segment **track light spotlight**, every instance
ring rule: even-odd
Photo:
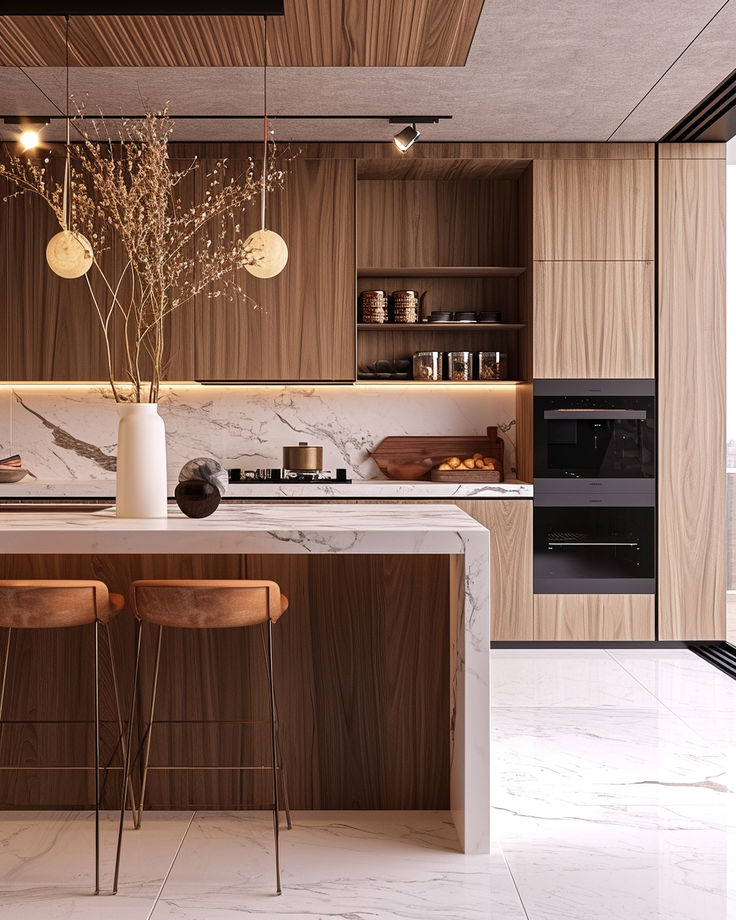
[[[398,149],[403,153],[407,151],[415,142],[419,138],[420,134],[414,123],[400,131],[394,138],[394,142]]]
[[[47,116],[7,116],[3,118],[5,124],[18,126],[21,131],[19,138],[20,144],[24,152],[38,146],[40,142],[40,130],[51,122]]]

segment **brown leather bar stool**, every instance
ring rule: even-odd
[[[3,726],[2,719],[13,629],[61,628],[94,625],[94,685],[95,763],[93,768],[95,772],[95,894],[99,894],[100,808],[99,625],[105,626],[121,743],[123,750],[123,760],[127,762],[125,743],[119,703],[117,677],[110,633],[106,624],[124,608],[124,597],[109,592],[105,584],[96,580],[0,580],[0,627],[7,629],[0,688],[0,734]],[[78,769],[75,767],[47,767],[46,769]]]
[[[263,767],[242,766],[232,768],[245,770],[262,769],[272,771],[273,823],[277,894],[281,894],[279,847],[279,774],[282,782],[287,827],[291,828],[285,772],[281,755],[273,676],[273,649],[272,626],[288,608],[288,601],[275,582],[255,580],[145,580],[132,583],[130,598],[137,621],[136,651],[125,770],[123,785],[113,892],[117,893],[126,796],[130,778],[130,757],[141,646],[142,627],[144,622],[158,627],[150,713],[144,736],[144,759],[138,818],[134,824],[140,827],[146,786],[164,627],[196,629],[250,627],[267,625],[264,655],[269,687],[271,742],[271,764]]]

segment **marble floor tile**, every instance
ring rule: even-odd
[[[271,825],[269,815],[247,813],[197,814],[151,919],[180,918],[187,920],[245,916],[303,918],[345,918],[351,920],[412,920],[493,918],[497,920],[525,920],[525,914],[501,854],[496,848],[491,856],[465,856],[457,851],[457,838],[448,814],[440,812],[384,812],[294,813],[294,829],[281,835],[283,896],[275,897]]]
[[[271,816],[255,812],[148,812],[141,831],[126,827],[119,896],[92,896],[93,818],[90,813],[0,813],[0,920],[235,920],[244,916],[298,920],[661,920],[736,920],[736,782],[732,766],[736,758],[736,706],[730,707],[732,688],[720,673],[685,649],[502,650],[493,651],[492,854],[472,857],[461,854],[450,818],[445,812],[299,812],[293,830],[280,836],[284,895],[275,896]],[[117,816],[106,811],[102,824],[102,890],[110,890]]]
[[[693,709],[706,710],[723,710],[736,709],[736,681],[731,678],[697,655],[686,650],[684,655],[652,655],[650,650],[643,649],[635,650],[611,649],[608,654],[667,707],[680,714]],[[649,651],[648,655],[640,654]]]
[[[118,823],[118,812],[104,812],[101,816],[101,896],[94,897],[94,814],[89,812],[0,812],[0,916],[21,920],[28,918],[111,918],[146,917],[168,871],[177,848],[191,821],[192,813],[152,812],[144,817],[145,832],[133,830],[128,818],[126,825],[119,891],[115,898],[111,894]]]
[[[545,803],[580,804],[690,804],[717,805],[735,796],[736,789],[728,758],[664,707],[657,710],[559,708],[494,709],[492,719],[492,769],[491,804],[521,811],[527,801],[543,808]]]
[[[496,707],[609,707],[642,709],[658,707],[657,698],[603,649],[577,649],[493,649],[491,653],[491,706]]]
[[[736,835],[731,812],[716,807],[674,806],[593,807],[561,807],[558,814],[539,817],[534,814],[498,817],[502,830],[504,855],[521,894],[529,920],[671,920],[731,920],[736,914],[736,876],[732,856]]]

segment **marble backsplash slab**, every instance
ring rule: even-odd
[[[311,386],[219,386],[173,385],[162,388],[159,407],[166,425],[169,479],[174,482],[183,463],[196,456],[213,456],[226,467],[280,467],[282,446],[304,441],[324,446],[324,468],[346,467],[352,478],[369,479],[382,477],[370,452],[387,435],[483,435],[488,425],[496,425],[505,443],[505,476],[512,479],[515,469],[515,387],[453,389],[449,387]],[[21,385],[0,387],[0,456],[17,451],[34,477],[42,481],[114,479],[118,418],[113,399],[102,385]]]

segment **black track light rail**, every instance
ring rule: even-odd
[[[337,114],[331,115],[283,114],[268,114],[269,120],[331,120],[335,121],[354,120],[370,120],[387,121],[391,124],[437,124],[441,120],[452,120],[452,115],[425,116],[350,115]],[[219,121],[238,121],[253,120],[262,121],[264,115],[226,114],[175,114],[169,113],[168,117],[172,120]],[[117,114],[92,113],[83,115],[86,120],[141,120],[148,116],[142,114]],[[40,115],[38,120],[65,120],[65,114]],[[0,121],[17,124],[20,115],[0,116]]]

